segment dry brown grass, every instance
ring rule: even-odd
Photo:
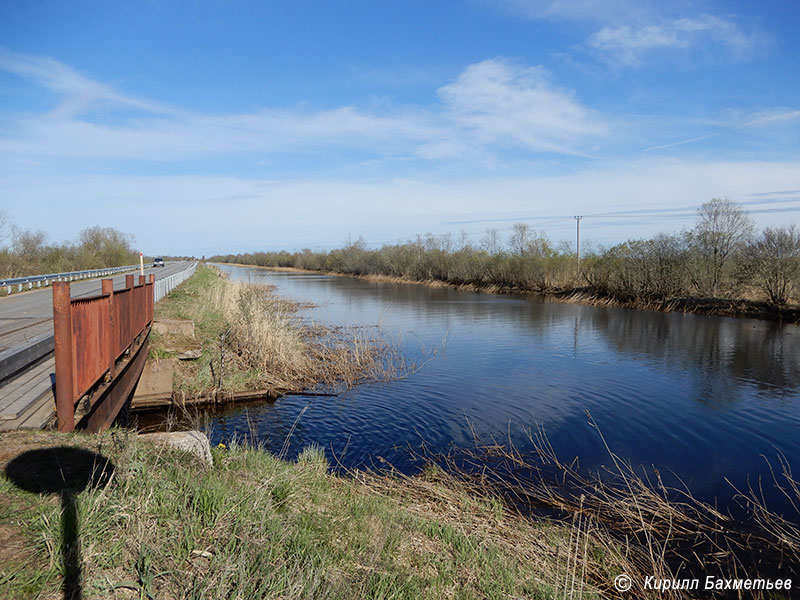
[[[439,466],[462,484],[469,493],[501,498],[509,509],[524,514],[544,515],[572,526],[568,549],[561,561],[561,582],[556,588],[574,595],[572,580],[588,582],[614,596],[606,571],[594,572],[599,561],[586,558],[600,549],[608,566],[633,578],[635,598],[695,598],[685,590],[646,590],[641,586],[648,576],[671,581],[710,576],[724,578],[798,578],[800,574],[800,510],[793,521],[768,509],[762,489],[736,490],[739,503],[748,509],[748,517],[736,519],[693,497],[688,489],[677,489],[666,486],[658,472],[635,468],[605,445],[611,463],[599,473],[588,473],[580,468],[577,461],[563,461],[557,456],[542,428],[528,432],[535,456],[521,454],[511,442],[476,443],[475,448],[431,456],[424,450],[419,457]],[[788,463],[781,457],[779,471],[774,474],[772,485],[778,486],[796,509],[800,507],[800,483],[793,476]],[[767,592],[750,591],[748,598],[771,598]]]
[[[393,343],[377,329],[330,327],[305,321],[298,312],[305,306],[276,295],[274,286],[258,283],[230,281],[217,272],[196,289],[197,295],[189,298],[188,314],[196,324],[208,360],[191,367],[195,382],[189,388],[194,394],[201,395],[225,391],[274,390],[279,393],[324,388],[329,391],[367,381],[388,380],[402,376],[409,368]]]

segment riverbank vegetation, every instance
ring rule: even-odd
[[[731,488],[734,498],[728,511],[696,499],[685,485],[667,486],[657,468],[633,465],[613,452],[587,411],[589,422],[596,431],[608,455],[608,463],[594,473],[582,468],[577,457],[566,460],[555,451],[541,425],[527,433],[532,448],[521,454],[510,440],[477,440],[470,448],[454,448],[445,454],[430,454],[423,450],[420,459],[445,471],[466,490],[503,500],[504,504],[524,514],[543,514],[573,523],[587,522],[594,539],[610,540],[626,547],[624,572],[632,578],[634,597],[647,597],[646,580],[667,581],[673,590],[661,588],[662,598],[743,597],[735,592],[710,593],[702,589],[707,576],[718,580],[735,579],[800,580],[800,484],[783,456],[776,455],[771,480],[760,480],[743,489]],[[777,488],[788,501],[787,512],[779,515],[764,502],[764,488]],[[793,598],[796,592],[761,592],[749,591],[746,598]],[[698,580],[701,585],[696,593],[678,589],[675,582]]]
[[[680,232],[627,241],[608,248],[583,248],[579,266],[574,248],[567,242],[556,245],[542,232],[537,232],[525,223],[516,223],[505,241],[497,229],[489,229],[479,244],[473,244],[468,237],[421,235],[414,240],[370,250],[361,238],[329,252],[261,252],[211,257],[212,261],[331,272],[361,276],[376,276],[409,281],[442,283],[490,291],[521,291],[548,294],[570,301],[640,307],[665,310],[800,320],[800,233],[794,225],[755,232],[753,220],[741,206],[727,199],[714,199],[701,206],[694,227]]]
[[[492,498],[469,494],[444,473],[431,469],[416,478],[399,478],[359,472],[343,478],[329,473],[323,451],[308,447],[295,462],[283,461],[260,449],[237,446],[213,449],[214,467],[208,468],[191,456],[151,445],[119,431],[101,436],[66,436],[49,433],[2,434],[3,463],[27,450],[44,447],[81,446],[106,456],[114,470],[107,484],[85,490],[76,496],[82,598],[213,598],[238,599],[279,598],[409,598],[597,598],[623,567],[624,548],[609,548],[567,526],[542,523],[520,517]],[[64,577],[61,503],[56,495],[36,495],[18,489],[7,476],[0,479],[0,530],[15,542],[0,548],[0,589],[4,598],[57,597]]]
[[[231,281],[214,268],[199,264],[195,275],[156,305],[155,321],[172,319],[189,320],[194,324],[194,336],[154,333],[151,343],[151,359],[171,359],[189,350],[197,353],[197,359],[177,361],[175,391],[182,398],[214,397],[220,394],[264,390],[273,395],[323,387],[328,390],[351,386],[364,381],[387,380],[402,374],[405,368],[403,358],[378,330],[329,327],[303,319],[299,313],[301,305],[277,295],[273,285]]]
[[[457,468],[439,468],[434,460],[417,476],[359,471],[333,474],[321,448],[307,447],[295,461],[286,461],[262,449],[233,443],[212,449],[213,467],[191,455],[159,446],[118,429],[98,436],[16,431],[0,435],[0,534],[0,589],[4,598],[55,598],[66,581],[85,598],[224,598],[229,599],[290,598],[477,598],[593,599],[623,597],[614,590],[614,580],[624,573],[632,579],[631,597],[646,599],[728,597],[721,591],[646,588],[646,578],[676,583],[698,577],[791,579],[798,580],[798,529],[766,512],[743,536],[729,529],[732,520],[688,499],[671,502],[614,457],[610,471],[623,479],[614,488],[578,474],[574,464],[559,463],[563,481],[546,485],[547,478],[494,480],[492,469],[471,475]],[[89,468],[105,467],[105,476],[92,478],[99,483],[84,490],[71,482],[88,478],[65,464],[57,482],[37,482],[37,488],[49,493],[30,493],[7,467],[12,460],[22,460],[27,471],[56,473],[52,468],[37,470],[35,449],[52,448],[46,455],[74,456],[76,446],[96,454]],[[560,507],[567,515],[559,519],[533,517],[519,509],[525,505]],[[514,463],[521,457],[503,444],[475,449]],[[789,598],[792,593],[751,591],[749,598]],[[67,512],[61,486],[73,495],[65,503],[75,509]],[[545,461],[557,460],[544,444]],[[514,471],[535,465],[525,460]]]
[[[133,247],[134,237],[113,228],[96,226],[83,229],[73,242],[54,243],[48,240],[44,232],[23,230],[15,226],[5,212],[0,209],[0,278],[11,278],[32,275],[95,269],[136,264],[139,260],[139,253]]]

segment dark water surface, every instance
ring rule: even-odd
[[[280,451],[293,425],[297,424],[289,440],[289,458],[311,443],[321,444],[330,457],[349,467],[372,466],[380,456],[401,470],[412,471],[416,467],[406,448],[424,443],[434,450],[473,443],[471,427],[481,436],[511,437],[523,452],[528,447],[525,429],[541,423],[561,459],[579,457],[582,466],[591,469],[610,462],[597,432],[586,421],[589,410],[613,451],[636,465],[652,466],[680,477],[698,498],[727,505],[733,493],[724,478],[739,486],[772,480],[765,457],[776,467],[778,451],[800,469],[800,328],[763,321],[709,317],[563,304],[524,297],[463,292],[448,288],[370,282],[348,277],[279,272],[225,265],[220,267],[233,278],[274,283],[282,295],[318,306],[305,312],[310,320],[339,325],[379,326],[391,338],[397,338],[411,361],[429,361],[418,371],[396,382],[362,385],[335,398],[290,396],[271,403],[235,407],[213,415],[211,433],[214,443],[256,431],[259,439],[275,452]],[[771,506],[782,510],[779,495],[769,491]]]

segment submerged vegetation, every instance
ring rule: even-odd
[[[216,256],[210,260],[260,266],[294,268],[366,276],[379,276],[411,281],[443,283],[493,291],[516,290],[550,294],[575,301],[619,304],[667,310],[800,319],[800,232],[793,226],[755,232],[753,222],[744,209],[730,200],[714,199],[700,207],[694,228],[677,233],[658,235],[650,239],[630,240],[609,248],[582,249],[579,266],[574,249],[566,242],[556,245],[542,232],[537,233],[524,223],[516,223],[505,244],[497,229],[489,229],[480,244],[475,246],[465,234],[457,241],[451,236],[420,235],[413,241],[369,249],[362,239],[330,252],[260,252],[249,254]]]
[[[178,361],[175,390],[185,398],[216,395],[220,393],[267,390],[276,394],[307,389],[347,387],[367,380],[386,380],[398,376],[405,368],[402,357],[378,331],[347,328],[335,328],[309,322],[298,316],[299,304],[278,296],[271,285],[230,281],[217,270],[200,264],[196,274],[156,306],[155,320],[183,319],[194,322],[195,335],[192,339],[168,334],[154,334],[150,356],[155,359],[174,357],[187,348],[195,348],[200,351],[198,360]]]

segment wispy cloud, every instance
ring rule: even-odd
[[[580,104],[573,94],[552,84],[543,70],[496,59],[470,66],[453,82],[441,88],[431,107],[406,106],[371,112],[351,105],[320,110],[301,107],[270,108],[243,114],[212,114],[195,112],[127,95],[104,83],[98,82],[55,60],[3,51],[0,55],[0,69],[28,79],[54,92],[60,98],[56,109],[45,115],[18,115],[14,135],[0,136],[0,150],[18,155],[113,158],[155,160],[190,158],[213,153],[270,152],[343,147],[377,155],[398,153],[433,160],[469,155],[490,155],[494,149],[514,145],[532,152],[578,153],[585,140],[605,133],[601,117]]]
[[[62,97],[62,101],[50,116],[54,118],[68,118],[103,105],[109,105],[144,110],[150,112],[170,112],[169,108],[160,104],[131,97],[117,92],[112,87],[88,78],[66,65],[51,58],[16,53],[0,47],[0,70],[15,74],[35,82],[49,89]]]
[[[643,152],[648,152],[667,149],[677,146],[690,144],[721,136],[729,132],[751,128],[767,127],[776,124],[788,124],[800,121],[800,110],[790,109],[762,111],[741,116],[718,124],[720,130],[707,134],[679,140],[664,144],[657,145],[645,148]]]
[[[480,140],[488,144],[512,144],[566,154],[577,154],[585,141],[608,132],[603,118],[577,101],[573,94],[552,84],[546,71],[541,68],[528,68],[506,61],[494,59],[471,65],[454,82],[439,89],[445,114],[459,126],[459,130],[471,132],[470,138]]]
[[[722,58],[736,60],[746,60],[755,55],[767,42],[766,36],[758,31],[745,32],[732,18],[724,18],[708,15],[702,15],[697,17],[677,19],[661,23],[638,27],[626,25],[615,27],[604,27],[589,37],[586,45],[604,59],[627,66],[639,66],[656,51],[684,51],[711,47],[715,56]]]
[[[605,24],[625,21],[629,22],[644,19],[651,18],[656,11],[657,4],[650,0],[498,0],[494,0],[491,5],[500,7],[510,12],[532,19],[541,19],[565,21],[587,21]]]
[[[466,225],[479,235],[488,226],[508,227],[512,222],[526,219],[555,239],[572,238],[575,226],[572,214],[588,215],[580,229],[586,239],[605,244],[677,229],[694,221],[693,207],[719,195],[742,201],[770,190],[798,190],[798,161],[769,162],[682,161],[648,158],[635,162],[602,165],[571,175],[528,175],[517,177],[472,177],[452,181],[442,178],[419,180],[311,180],[304,178],[278,181],[244,177],[156,175],[89,175],[81,173],[34,178],[12,173],[0,178],[0,197],[17,199],[13,216],[22,227],[48,230],[57,238],[70,238],[85,225],[86,214],[91,211],[99,224],[116,226],[135,233],[144,250],[160,253],[207,253],[324,245],[333,248],[348,236],[368,235],[368,241],[407,239],[417,233],[455,231]],[[760,225],[774,226],[796,217],[800,202],[796,197],[793,202],[760,204],[753,207]]]
[[[735,15],[698,14],[695,4],[671,4],[649,0],[611,0],[602,2],[589,0],[502,0],[498,6],[529,19],[589,23],[600,28],[577,46],[589,51],[598,59],[618,67],[635,67],[647,65],[649,61],[659,56],[692,56],[695,62],[723,62],[748,60],[758,55],[771,45],[772,37],[754,25],[747,26]]]

